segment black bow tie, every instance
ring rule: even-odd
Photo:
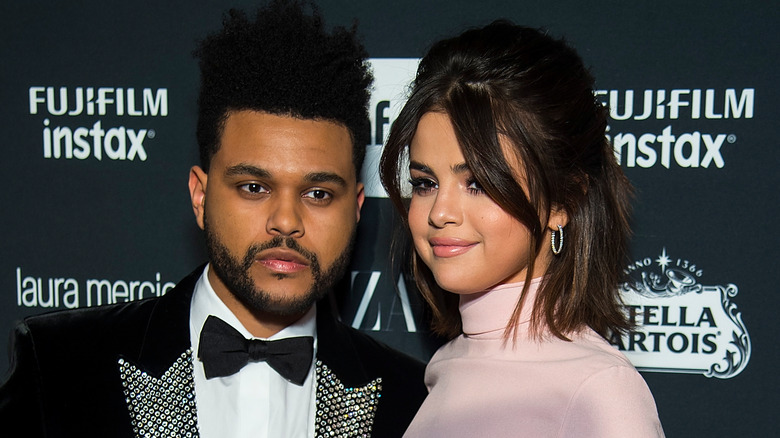
[[[229,376],[236,373],[250,361],[265,361],[284,378],[298,385],[302,385],[305,380],[311,366],[313,355],[313,337],[296,337],[270,341],[244,338],[237,330],[219,318],[212,315],[207,318],[202,328],[199,342],[198,355],[203,364],[206,378]]]

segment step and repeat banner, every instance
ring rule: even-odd
[[[419,58],[434,41],[502,17],[565,37],[579,51],[597,79],[596,96],[611,108],[608,136],[618,160],[637,189],[631,262],[624,266],[630,280],[621,287],[629,317],[638,324],[635,331],[612,341],[642,372],[654,394],[667,437],[777,436],[780,395],[777,339],[780,334],[780,263],[777,256],[780,176],[778,69],[780,8],[770,2],[634,2],[426,1],[367,2],[330,0],[319,3],[329,24],[348,25],[357,17],[377,77],[371,102],[372,140],[362,174],[368,191],[351,271],[338,298],[343,321],[426,361],[441,342],[430,335],[420,297],[389,259],[397,220],[376,175],[383,142],[398,112]],[[7,373],[7,334],[21,317],[54,310],[103,305],[161,295],[206,259],[201,234],[192,216],[187,189],[188,168],[198,162],[194,123],[199,70],[191,55],[196,40],[220,27],[222,12],[229,7],[253,7],[249,1],[90,1],[72,2],[4,2],[0,7],[0,128],[3,138],[0,166],[0,233],[0,377]]]

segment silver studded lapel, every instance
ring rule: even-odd
[[[343,438],[350,437],[370,437],[372,430],[375,415],[381,395],[381,377],[373,380],[364,386],[355,388],[345,387],[334,373],[325,365],[317,359],[316,364],[317,385],[316,401],[315,437]]]
[[[192,351],[188,348],[160,378],[152,376],[121,357],[118,361],[120,374],[135,436],[147,438],[199,437],[193,375]],[[376,378],[364,386],[353,388],[344,386],[338,377],[321,361],[316,360],[316,376],[317,380],[316,399],[315,437],[341,438],[370,437],[376,412],[381,395],[382,378]]]
[[[198,431],[193,377],[192,351],[188,348],[159,379],[141,370],[135,365],[121,358],[118,361],[121,378],[134,432],[139,437],[159,438],[166,437],[199,437]]]

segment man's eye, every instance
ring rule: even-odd
[[[324,190],[318,190],[312,190],[306,193],[302,197],[307,198],[317,201],[327,201],[331,199],[332,195],[328,192]]]
[[[249,183],[239,186],[240,190],[250,193],[254,194],[265,193],[269,191],[263,186],[257,183]]]

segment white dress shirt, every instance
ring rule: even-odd
[[[208,438],[260,438],[293,437],[308,438],[314,436],[315,393],[316,388],[313,362],[303,386],[299,386],[284,379],[264,361],[250,362],[237,373],[231,376],[206,379],[203,366],[197,356],[201,329],[207,317],[213,314],[233,327],[248,339],[254,338],[216,294],[208,279],[209,264],[204,270],[194,289],[190,314],[190,334],[193,353],[194,381],[198,423],[201,437]],[[317,347],[316,326],[316,311],[314,306],[300,320],[268,338],[272,340],[298,336],[313,336],[315,355]]]

